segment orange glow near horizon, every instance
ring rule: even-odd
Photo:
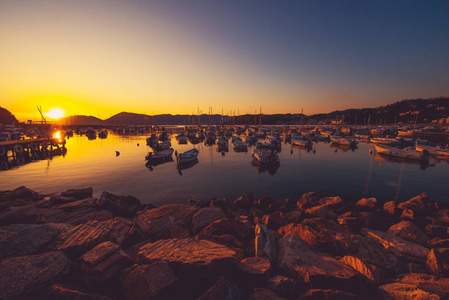
[[[63,109],[57,108],[53,108],[48,111],[48,112],[44,114],[45,116],[55,120],[63,118],[65,115],[65,111]]]

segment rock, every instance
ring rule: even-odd
[[[409,273],[403,274],[398,276],[395,280],[400,283],[410,284],[414,285],[423,290],[430,293],[435,294],[442,296],[446,298],[449,296],[449,278],[439,277],[431,275],[415,273]]]
[[[285,214],[286,220],[287,218],[288,223],[297,223],[301,222],[304,218],[304,212],[301,210],[292,210],[294,211],[286,212]]]
[[[157,261],[151,264],[135,265],[127,271],[121,283],[123,292],[125,299],[144,300],[157,298],[162,293],[177,281],[177,277],[171,268],[166,262],[161,261]]]
[[[325,251],[331,248],[330,243],[326,237],[320,233],[313,229],[303,224],[295,224],[291,223],[279,229],[278,232],[283,236],[290,234],[298,237],[305,241],[311,248],[321,251]]]
[[[239,281],[244,283],[247,286],[256,286],[265,283],[269,273],[271,266],[270,259],[263,257],[249,257],[244,259],[239,263],[237,268],[238,270],[238,275]]]
[[[406,272],[409,273],[420,273],[427,274],[427,271],[425,267],[421,264],[413,262],[410,262],[406,264]]]
[[[428,194],[423,193],[411,199],[401,203],[397,205],[397,208],[403,211],[406,210],[410,210],[414,212],[412,213],[418,214],[422,216],[428,214],[437,210],[437,208],[436,204],[432,201],[430,199],[427,195]]]
[[[429,238],[419,229],[411,222],[409,221],[402,221],[390,227],[387,233],[401,238],[404,240],[423,245],[427,245]]]
[[[279,300],[286,299],[277,295],[273,292],[267,289],[263,288],[257,288],[255,289],[254,289],[253,293],[249,299],[250,300]]]
[[[355,294],[346,292],[340,290],[332,289],[311,289],[306,292],[299,298],[302,300],[314,300],[318,299],[329,300],[350,300],[361,299],[361,297]]]
[[[320,205],[309,208],[305,210],[305,214],[309,216],[310,217],[319,217],[331,219],[335,219],[336,218],[336,214],[331,211],[328,206],[323,204],[324,205]]]
[[[360,226],[359,219],[360,218],[348,216],[339,216],[337,219],[338,224],[343,226],[347,226],[352,228],[356,228]]]
[[[61,252],[57,251],[55,252],[49,252],[41,254],[27,256],[8,258],[0,261],[0,299],[5,299],[22,296],[26,299],[25,294],[30,294],[55,280],[65,272],[69,264],[69,259]],[[38,295],[34,294],[31,298],[38,299]]]
[[[410,209],[404,209],[401,214],[400,219],[405,220],[412,220],[412,221],[417,219],[417,218],[416,212]]]
[[[353,256],[344,256],[344,257],[340,259],[340,261],[346,264],[354,269],[364,276],[370,282],[375,285],[380,285],[383,281],[383,273],[381,268],[377,267],[376,266],[369,263],[365,262],[358,258]]]
[[[81,264],[81,269],[84,274],[84,281],[91,286],[96,286],[107,281],[113,277],[116,273],[124,268],[131,263],[131,260],[127,254],[117,245],[108,241],[98,245],[86,253],[80,258]]]
[[[449,275],[449,248],[437,248],[435,249],[431,249],[427,257],[426,264],[426,266],[429,272],[435,275],[440,276],[448,277]]]
[[[151,209],[148,209],[140,213],[137,217],[137,221],[140,228],[153,239],[160,239],[179,238],[188,237],[189,233],[187,227],[191,220],[193,215],[197,212],[197,208],[193,206],[181,204],[170,204]]]
[[[94,208],[89,206],[81,206],[71,209],[64,208],[62,209],[42,209],[41,212],[45,217],[45,222],[58,223],[67,223],[72,225],[76,225],[85,223],[94,219],[98,211]]]
[[[208,208],[203,208],[196,212],[192,217],[192,228],[193,232],[198,232],[213,222],[217,220],[225,218],[225,215],[221,208],[215,207],[206,207]]]
[[[397,210],[396,205],[394,201],[388,201],[390,202],[385,202],[383,206],[384,211],[388,214],[393,216],[397,214]]]
[[[89,188],[71,189],[70,189],[60,194],[63,197],[72,197],[78,199],[92,198],[93,194],[93,188],[91,187],[87,187]]]
[[[107,209],[113,212],[115,215],[127,217],[131,217],[135,215],[141,204],[140,200],[131,195],[125,196],[117,196],[107,192],[103,192],[102,194],[96,203],[96,205],[102,209]]]
[[[315,192],[310,192],[303,194],[301,198],[297,201],[297,206],[302,209],[305,209],[310,208],[310,207],[319,205],[319,200],[324,197],[320,194]]]
[[[15,200],[19,199],[29,201],[37,201],[44,197],[42,197],[36,192],[24,186],[21,186],[11,191],[5,197],[10,200]]]
[[[268,197],[262,197],[258,199],[257,198],[256,205],[258,208],[259,209],[263,211],[267,210],[270,205],[274,203],[274,200],[272,198]]]
[[[279,247],[278,262],[280,268],[295,278],[300,280],[309,284],[314,288],[334,288],[338,287],[342,289],[352,289],[361,283],[361,275],[352,268],[341,262],[327,255],[313,251],[307,243],[300,239],[292,235],[287,235],[278,242]]]
[[[76,210],[80,208],[89,207],[94,207],[96,200],[95,198],[84,198],[80,200],[76,200],[63,204],[54,206],[54,208],[61,209],[65,211],[72,211]]]
[[[215,284],[206,291],[202,296],[197,299],[199,300],[208,300],[225,299],[226,283],[226,281],[224,277],[220,277]]]
[[[358,222],[361,227],[371,228],[379,230],[386,230],[388,227],[385,228],[385,224],[386,225],[384,216],[383,216],[376,212],[359,212],[357,218],[358,218]]]
[[[234,206],[241,209],[249,210],[254,202],[254,198],[252,194],[250,193],[235,199],[234,201]]]
[[[241,222],[236,220],[230,219],[220,219],[215,221],[205,228],[199,233],[198,238],[203,239],[208,239],[209,237],[229,235],[233,237],[242,243],[247,241],[251,234],[251,226],[249,222]]]
[[[429,241],[428,244],[430,248],[449,248],[449,239],[443,239],[436,237]]]
[[[358,210],[363,211],[373,211],[377,208],[378,204],[377,199],[375,198],[363,198],[361,199],[355,203],[355,206]]]
[[[55,195],[51,195],[48,201],[51,205],[63,204],[68,203],[79,200],[80,199],[78,199],[74,197],[66,197],[56,194]]]
[[[283,213],[279,211],[277,211],[269,215],[264,215],[262,219],[263,224],[269,228],[273,230],[276,230],[285,225],[289,223],[287,219]]]
[[[229,204],[228,200],[221,198],[215,198],[210,200],[210,206],[213,207],[217,207],[223,209],[224,211],[228,211],[227,210],[230,205],[230,202]]]
[[[337,197],[326,197],[319,200],[319,203],[328,207],[328,208],[335,209],[342,207],[343,203],[343,201],[340,197],[336,196]]]
[[[112,298],[107,296],[99,295],[92,294],[81,291],[73,287],[63,284],[52,284],[49,292],[48,299],[59,300],[112,300]]]
[[[156,261],[165,261],[178,272],[191,276],[207,277],[213,275],[221,275],[226,269],[234,267],[238,261],[238,257],[236,251],[230,249],[222,245],[211,242],[207,240],[197,240],[189,238],[185,239],[176,239],[160,240],[156,242],[147,244],[141,247],[139,254],[141,263],[152,263]]]
[[[0,227],[0,260],[12,256],[21,256],[35,254],[42,250],[54,240],[56,236],[72,228],[72,226],[65,224],[44,224],[40,225],[30,224],[14,224],[9,226]]]
[[[93,219],[93,220],[100,221],[104,221],[109,220],[114,218],[114,216],[112,212],[108,210],[105,209],[105,210],[98,211],[95,215]]]
[[[296,294],[297,290],[297,286],[296,282],[292,279],[281,275],[277,275],[270,278],[267,283],[267,287],[271,290],[284,297],[291,298],[293,298]]]
[[[379,293],[383,299],[400,300],[417,299],[434,300],[438,300],[442,299],[439,296],[425,291],[412,284],[398,283],[393,283],[389,284],[383,285],[379,287]]]
[[[432,224],[428,224],[425,228],[427,234],[431,235],[432,236],[447,237],[447,232],[449,229],[447,226],[438,225]]]
[[[21,224],[31,224],[44,223],[45,218],[38,208],[32,205],[25,205],[27,206],[13,207],[9,207],[0,214],[0,225]]]
[[[98,221],[91,221],[84,224],[81,224],[58,236],[55,242],[53,243],[52,248],[56,250],[61,250],[67,253],[69,256],[78,257],[104,241],[110,241],[118,245],[120,245],[126,237],[130,230],[131,226],[122,219],[115,218],[115,219],[100,222]]]
[[[429,250],[426,248],[418,244],[406,241],[398,237],[389,234],[374,230],[370,229],[363,229],[362,232],[367,236],[374,238],[380,242],[384,247],[386,249],[393,251],[399,255],[411,259],[419,259],[423,260],[427,257]]]
[[[272,261],[274,261],[276,257],[276,242],[268,228],[265,226],[257,223],[255,230],[255,255],[258,257],[266,257]]]

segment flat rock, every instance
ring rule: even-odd
[[[250,276],[265,276],[271,268],[271,264],[269,259],[264,257],[249,257],[244,259],[243,259],[238,266],[238,270],[243,273]]]
[[[217,220],[225,218],[225,215],[222,209],[217,207],[206,207],[208,208],[203,208],[196,212],[192,217],[192,228],[193,232],[198,232],[213,222]]]
[[[373,284],[378,285],[382,283],[383,281],[383,274],[382,269],[372,264],[365,262],[362,260],[356,257],[352,256],[345,256],[339,260],[351,267],[364,276],[367,280]]]
[[[0,227],[0,260],[12,256],[23,256],[37,253],[45,248],[49,244],[60,234],[72,228],[72,226],[65,224],[43,224],[39,225],[31,224],[13,224],[6,226]]]
[[[415,285],[419,288],[428,292],[442,296],[446,298],[449,296],[449,278],[440,277],[431,275],[416,273],[408,273],[406,274],[402,274],[398,276],[395,280],[396,282]]]
[[[325,218],[332,219],[336,218],[336,214],[335,214],[331,211],[327,205],[324,204],[316,206],[312,207],[311,207],[305,210],[305,214],[310,217],[320,217]]]
[[[151,264],[135,265],[124,273],[126,273],[121,283],[123,292],[125,299],[141,300],[154,299],[165,289],[169,287],[177,281],[177,278],[174,272],[166,262],[158,261]]]
[[[434,248],[436,249],[431,249],[428,255],[426,260],[426,264],[427,270],[431,273],[435,275],[448,277],[449,275],[449,248]]]
[[[59,300],[112,300],[113,298],[106,296],[87,293],[70,286],[63,284],[56,283],[52,285],[49,292],[48,299]]]
[[[411,222],[409,221],[402,221],[390,227],[386,234],[390,234],[401,238],[404,240],[423,245],[427,245],[429,238],[418,228]]]
[[[198,275],[202,277],[212,275],[221,274],[226,268],[235,266],[238,261],[238,257],[236,251],[230,249],[222,245],[206,240],[199,240],[189,238],[185,239],[174,239],[160,240],[156,242],[147,244],[141,247],[139,254],[141,263],[152,263],[156,261],[165,261],[178,272]]]
[[[49,252],[41,254],[27,256],[8,258],[0,261],[0,299],[6,299],[19,296],[30,293],[53,281],[63,274],[70,262],[63,252],[55,251],[57,252]]]
[[[310,246],[314,249],[321,251],[325,251],[330,248],[330,243],[328,239],[324,235],[308,226],[301,224],[291,223],[287,225],[278,229],[278,231],[283,237],[290,234],[298,237],[305,241]]]

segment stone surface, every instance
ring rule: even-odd
[[[434,248],[436,249],[431,249],[427,257],[426,262],[426,266],[429,272],[432,274],[440,276],[448,277],[449,275],[449,248]]]
[[[254,289],[253,293],[249,299],[250,300],[269,300],[267,299],[277,300],[286,299],[277,295],[273,292],[268,289],[262,288],[257,288],[255,289]]]
[[[124,273],[126,273],[121,283],[123,292],[125,299],[141,300],[154,299],[165,289],[174,284],[177,280],[175,273],[167,263],[162,261],[158,261],[151,264],[135,265]]]
[[[226,281],[224,277],[220,277],[217,281],[217,282],[212,285],[202,296],[197,299],[199,300],[207,300],[226,299]]]
[[[42,198],[38,193],[24,186],[21,186],[9,192],[6,196],[7,199],[12,200],[16,200],[18,199],[30,201],[36,201]]]
[[[397,277],[396,281],[400,283],[411,284],[417,286],[417,287],[430,293],[436,294],[442,296],[446,298],[449,296],[449,278],[439,277],[431,275],[415,273],[408,273],[406,274],[402,274]]]
[[[364,211],[372,211],[376,209],[378,205],[377,199],[375,198],[363,198],[361,199],[355,203],[355,207],[359,210]]]
[[[400,300],[407,300],[411,299],[424,300],[437,300],[441,299],[439,296],[425,291],[412,284],[398,283],[392,283],[390,284],[383,285],[379,287],[379,293],[383,299]]]
[[[356,294],[345,292],[340,290],[332,289],[311,289],[307,291],[299,298],[302,300],[351,300],[362,299],[361,297]]]
[[[305,210],[305,214],[309,216],[310,217],[319,217],[331,219],[336,218],[336,214],[331,211],[327,205],[322,204],[322,205],[315,206],[307,209]]]
[[[96,203],[96,206],[102,209],[107,209],[113,212],[115,215],[120,216],[129,217],[135,215],[141,204],[140,200],[133,196],[127,195],[129,196],[118,196],[104,191]]]
[[[91,198],[93,195],[93,188],[91,187],[87,187],[89,188],[71,189],[70,189],[60,194],[61,196],[66,197],[71,197],[79,199]]]
[[[264,257],[250,257],[243,259],[238,266],[238,270],[243,273],[250,276],[252,275],[263,276],[267,275],[267,274],[271,267],[271,264],[269,259]]]
[[[262,223],[269,228],[273,230],[276,230],[285,225],[289,223],[287,219],[283,213],[279,211],[277,211],[273,213],[268,215],[264,215],[262,219]]]
[[[6,299],[31,293],[46,284],[48,284],[55,280],[65,272],[69,264],[68,258],[62,252],[56,251],[36,255],[8,258],[0,261],[0,299]]]
[[[87,293],[79,290],[73,287],[63,284],[53,284],[49,291],[48,299],[57,300],[112,300],[113,298],[106,296]]]
[[[390,227],[387,233],[401,238],[404,240],[423,245],[427,245],[429,238],[418,228],[412,222],[408,221],[402,221]]]
[[[310,192],[303,194],[301,198],[297,201],[297,206],[302,209],[306,209],[311,207],[314,206],[319,205],[319,200],[324,197],[319,193],[313,192]]]
[[[424,193],[410,199],[397,205],[397,208],[403,211],[406,210],[411,210],[414,214],[424,215],[435,211],[437,208],[434,202],[430,200],[430,199],[427,194]]]
[[[278,232],[283,236],[290,234],[298,237],[305,241],[310,246],[314,249],[321,251],[326,251],[330,246],[328,239],[322,234],[311,228],[303,224],[295,224],[291,223],[279,229]]]
[[[251,233],[251,226],[248,221],[247,223],[236,220],[230,219],[221,219],[216,221],[215,221],[208,226],[202,230],[198,236],[199,238],[204,239],[213,236],[217,236],[230,235],[237,239],[238,241],[242,242],[246,242]]]
[[[389,201],[384,203],[383,208],[386,213],[393,216],[397,214],[397,210],[396,205],[394,201]]]
[[[335,209],[340,207],[343,205],[343,201],[340,197],[336,196],[334,197],[326,197],[319,200],[319,203],[328,207],[332,209]]]
[[[222,209],[217,207],[206,207],[208,208],[203,208],[196,212],[192,217],[192,229],[194,233],[198,232],[213,222],[217,220],[225,218],[225,215]]]
[[[284,297],[291,298],[295,297],[297,293],[297,285],[296,281],[292,279],[285,276],[279,275],[277,275],[270,278],[267,283],[267,287],[271,290]]]
[[[369,263],[365,262],[358,258],[353,256],[344,256],[344,257],[340,259],[340,261],[346,264],[354,269],[361,274],[370,282],[375,285],[380,285],[383,281],[383,273],[381,268]]]

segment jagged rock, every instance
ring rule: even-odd
[[[410,209],[404,209],[401,214],[400,219],[409,221],[412,220],[412,221],[416,220],[417,217],[416,212]]]
[[[276,243],[270,230],[265,226],[260,224],[256,224],[255,231],[255,256],[260,257],[266,257],[272,261],[274,261],[276,257]]]
[[[12,224],[4,227],[0,227],[0,260],[12,256],[21,256],[35,254],[42,250],[55,239],[57,235],[72,228],[72,226],[65,224],[44,224],[40,225],[30,224]]]
[[[81,264],[80,268],[84,275],[84,279],[87,284],[91,286],[96,286],[107,281],[128,264],[130,264],[131,260],[127,254],[117,245],[108,241],[98,245],[86,253],[80,258]]]
[[[296,281],[292,279],[285,276],[279,275],[277,275],[270,278],[267,283],[267,287],[271,290],[284,297],[291,298],[292,298],[296,295],[297,287]]]
[[[358,210],[363,211],[373,211],[377,208],[378,204],[377,199],[375,198],[363,198],[361,199],[355,203],[355,206]]]
[[[118,196],[107,192],[103,192],[99,199],[97,200],[96,205],[103,209],[107,209],[113,212],[115,215],[129,217],[134,216],[138,210],[141,204],[140,200],[133,196],[127,195],[129,196]]]
[[[319,217],[331,219],[335,219],[336,218],[336,214],[331,211],[327,205],[324,204],[316,206],[306,209],[304,213],[310,217]]]
[[[95,198],[84,198],[80,200],[71,201],[71,202],[59,205],[55,205],[53,208],[61,209],[67,211],[72,211],[80,208],[87,207],[94,207],[96,200]]]
[[[431,236],[435,236],[442,237],[446,238],[448,234],[447,232],[449,229],[447,226],[438,225],[434,224],[427,224],[425,228],[427,234]]]
[[[362,227],[371,228],[379,230],[386,230],[388,227],[385,228],[386,223],[385,222],[384,216],[383,216],[376,212],[368,212],[362,211],[364,212],[359,212],[357,216],[359,225]]]
[[[421,273],[426,274],[427,272],[426,267],[421,264],[413,262],[410,262],[406,264],[406,272],[409,273]]]
[[[238,263],[238,256],[236,252],[222,245],[211,242],[207,240],[199,240],[189,238],[185,239],[176,239],[160,240],[156,242],[147,244],[141,247],[139,254],[141,263],[152,263],[156,261],[165,261],[178,272],[190,276],[194,275],[202,277],[206,277],[212,275],[221,275],[224,270],[228,268],[233,267]]]
[[[249,299],[250,300],[269,300],[267,299],[274,300],[279,300],[286,299],[277,295],[273,292],[268,289],[262,288],[258,288],[254,289],[253,293]]]
[[[397,214],[397,210],[396,205],[394,201],[389,201],[384,203],[383,208],[386,213],[393,216]]]
[[[100,222],[98,221],[91,221],[84,224],[81,224],[62,234],[58,237],[52,247],[54,250],[61,250],[72,256],[77,257],[83,254],[93,248],[97,245],[105,241],[110,241],[120,246],[121,244],[129,232],[131,227],[129,223],[122,219],[115,218],[110,220]]]
[[[52,205],[63,204],[68,203],[79,200],[78,198],[72,197],[66,197],[56,194],[53,195],[52,194],[48,200],[48,202]]]
[[[430,248],[449,248],[449,239],[443,239],[436,237],[429,241],[428,244]]]
[[[343,205],[343,201],[340,197],[336,196],[334,197],[326,197],[319,200],[319,203],[328,207],[328,208],[335,209],[340,207]]]
[[[0,214],[0,225],[21,224],[32,224],[43,223],[45,220],[45,218],[38,208],[32,205],[26,205],[24,206],[15,207],[11,206],[9,207]]]
[[[382,232],[370,229],[363,229],[362,232],[367,236],[374,238],[380,242],[385,248],[395,252],[400,255],[407,257],[411,259],[419,259],[423,260],[427,257],[429,250],[426,248],[418,244],[406,241],[398,237]]]
[[[125,299],[141,300],[154,299],[163,291],[171,286],[177,281],[177,277],[171,268],[166,262],[161,261],[157,261],[151,264],[135,265],[128,270],[125,271],[125,275],[121,283],[123,292]]]
[[[111,211],[107,210],[101,210],[96,213],[93,219],[94,220],[100,221],[104,221],[109,220],[114,218],[114,214]]]
[[[350,216],[339,216],[337,219],[338,224],[340,225],[347,226],[352,228],[355,227],[359,227],[360,223],[359,222],[359,218]]]
[[[423,245],[427,245],[429,239],[428,238],[424,233],[411,222],[409,221],[402,221],[390,227],[387,233],[401,238],[404,240]]]
[[[6,299],[32,293],[36,290],[56,279],[64,273],[68,267],[69,261],[67,257],[61,252],[58,251],[54,252],[49,252],[41,254],[27,256],[8,258],[0,261],[0,299]],[[33,298],[38,299],[37,295],[33,295]]]
[[[97,212],[95,208],[88,206],[81,206],[76,208],[70,209],[64,208],[66,209],[59,209],[61,208],[56,209],[50,208],[52,209],[42,209],[41,212],[45,218],[45,222],[58,223],[67,223],[72,225],[76,225],[80,224],[85,223],[94,219]]]
[[[438,276],[443,276],[448,277],[449,275],[449,248],[438,248],[434,249],[431,249],[427,257],[426,264],[427,268],[429,271],[431,273]]]
[[[213,207],[218,207],[224,210],[224,211],[228,211],[227,210],[230,205],[229,201],[225,199],[221,198],[215,198],[210,200],[210,206]]]
[[[14,200],[19,199],[29,201],[35,201],[39,200],[44,197],[41,196],[36,192],[24,186],[21,186],[9,192],[6,196],[6,198],[10,200]]]
[[[234,205],[235,207],[247,210],[249,210],[254,202],[254,198],[252,194],[250,193],[243,196],[241,196],[235,200],[234,201]]]
[[[262,284],[266,281],[268,273],[271,267],[270,259],[263,257],[249,257],[244,259],[239,263],[237,268],[238,270],[238,276],[240,279],[245,285],[254,286]]]
[[[330,244],[327,238],[317,231],[303,224],[295,224],[291,223],[279,229],[278,232],[283,236],[290,234],[298,237],[305,241],[310,246],[314,249],[321,251],[329,250]]]
[[[354,269],[367,278],[367,280],[373,284],[380,285],[383,281],[383,274],[382,269],[373,265],[369,263],[365,262],[358,258],[353,256],[344,256],[344,257],[340,259],[340,261],[346,264]]]
[[[274,200],[272,198],[268,197],[262,197],[258,199],[257,198],[256,205],[259,209],[263,211],[268,209],[269,206],[274,203]]]
[[[148,209],[140,213],[137,218],[138,224],[141,229],[152,238],[157,239],[179,238],[188,237],[189,233],[187,227],[193,215],[197,212],[197,208],[193,206],[181,204],[170,204],[151,209]]]
[[[198,238],[203,239],[208,239],[211,237],[229,235],[241,242],[247,241],[251,234],[251,226],[249,222],[241,222],[236,220],[228,219],[220,219],[215,221],[205,228],[198,234]]]
[[[352,268],[341,262],[327,255],[313,251],[308,244],[299,238],[292,235],[287,235],[278,242],[279,247],[278,262],[280,268],[295,278],[310,284],[314,288],[318,287],[329,288],[338,287],[344,289],[351,289],[357,286],[361,281],[361,275]]]
[[[91,187],[87,187],[89,188],[71,189],[70,189],[60,194],[63,197],[72,197],[77,199],[81,199],[90,198],[93,196],[93,188]]]
[[[199,300],[210,300],[225,299],[226,281],[224,277],[220,277],[215,284],[212,285],[202,296],[197,299]]]
[[[410,199],[397,205],[397,208],[403,211],[406,210],[410,210],[415,214],[424,215],[437,210],[437,206],[436,206],[435,202],[431,201],[427,194],[424,193]]]
[[[414,285],[423,290],[430,293],[435,294],[442,296],[446,298],[449,296],[449,278],[439,277],[431,275],[415,273],[409,273],[405,274],[401,274],[394,280],[397,282],[406,284],[410,284]]]
[[[311,289],[306,292],[299,298],[302,300],[316,300],[320,299],[327,300],[352,300],[361,299],[361,297],[356,294],[355,294],[334,289]]]
[[[299,208],[304,209],[310,208],[310,207],[319,205],[319,200],[323,198],[324,197],[320,194],[315,192],[309,192],[304,194],[303,194],[301,198],[297,201],[297,205]]]
[[[225,215],[221,208],[215,207],[206,207],[208,208],[203,208],[196,212],[192,217],[192,226],[193,232],[198,232],[213,222],[217,220],[225,218]]]
[[[288,223],[297,223],[301,222],[304,218],[304,212],[301,210],[292,210],[294,211],[286,212],[285,214],[286,220],[287,218]]]
[[[379,293],[383,299],[400,300],[416,299],[429,300],[440,300],[441,298],[437,295],[427,292],[419,288],[415,285],[402,283],[392,283],[390,284],[383,285],[379,287]]]
[[[283,213],[279,211],[277,211],[269,215],[264,215],[262,219],[262,223],[269,228],[273,230],[276,230],[285,225],[289,223],[287,219]]]
[[[112,300],[113,298],[107,296],[99,295],[92,294],[81,291],[73,287],[63,284],[53,284],[51,287],[48,295],[48,299],[57,300]]]

